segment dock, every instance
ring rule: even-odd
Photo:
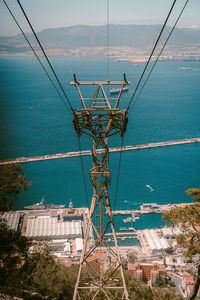
[[[36,161],[66,158],[71,158],[81,156],[87,156],[92,154],[91,150],[82,150],[84,151],[70,152],[57,154],[45,155],[37,156],[25,157],[13,158],[15,159],[0,160],[0,165],[4,165],[18,163],[26,163]],[[200,137],[196,137],[198,138],[193,138],[176,140],[172,140],[160,142],[144,144],[134,145],[125,146],[121,147],[117,147],[109,148],[109,153],[123,151],[138,150],[152,148],[171,146],[176,145],[180,145],[194,143],[199,143],[200,141]],[[98,149],[97,151],[98,153],[102,153],[105,151],[102,149]]]

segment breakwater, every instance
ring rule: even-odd
[[[48,160],[53,159],[64,158],[68,158],[80,156],[87,156],[92,154],[91,150],[83,150],[85,151],[80,151],[63,153],[48,155],[35,156],[27,157],[22,157],[11,159],[4,160],[0,160],[0,165],[12,164],[17,163],[25,163],[35,161]],[[136,145],[130,145],[121,147],[117,147],[109,148],[109,153],[123,151],[138,150],[151,148],[162,147],[177,145],[187,144],[192,143],[198,143],[200,142],[200,138],[195,138],[183,139],[177,140],[173,140],[160,142],[144,144]],[[103,153],[104,149],[98,149],[97,152],[99,153]]]

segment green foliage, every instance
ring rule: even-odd
[[[134,263],[137,258],[137,254],[134,252],[130,253],[128,256],[128,260],[130,263]]]
[[[23,191],[27,191],[27,190],[31,183],[26,181],[27,180],[25,176],[22,172],[23,169],[21,165],[17,164],[9,164],[11,165],[6,165],[0,166],[0,211],[9,211],[14,203],[14,199],[16,198],[17,194]]]
[[[34,269],[34,273],[32,277],[30,282],[35,291],[39,292],[43,296],[49,295],[47,296],[58,299],[73,299],[73,293],[74,285],[76,281],[77,271],[77,266],[70,267],[72,268],[67,268],[63,265],[54,261],[52,257],[49,253],[44,254],[40,258],[34,265],[33,263]]]
[[[21,270],[28,256],[28,250],[30,243],[26,238],[20,235],[14,231],[9,229],[4,223],[0,222],[0,290],[5,292],[11,295],[13,294],[18,294],[22,287],[21,280]]]
[[[165,282],[161,279],[159,278],[153,285],[153,287],[165,287],[166,286],[166,282]]]
[[[78,269],[77,266],[72,266],[71,268],[67,268],[63,265],[55,261],[49,252],[47,247],[44,243],[40,245],[32,245],[32,242],[7,227],[4,223],[0,222],[0,291],[6,295],[22,297],[24,299],[43,299],[48,296],[52,299],[72,299],[73,291]]]
[[[192,195],[192,197],[193,201],[197,201],[200,202],[200,188],[190,188],[192,189],[188,189],[186,192],[187,195]]]
[[[176,226],[176,225],[180,226],[183,232],[183,234],[182,234],[177,237],[177,241],[179,245],[183,246],[186,250],[185,254],[190,257],[191,257],[196,254],[200,254],[200,233],[199,229],[200,219],[200,206],[199,202],[195,202],[193,206],[179,207],[172,209],[164,214],[163,217],[164,221],[166,222],[168,226]]]
[[[127,286],[129,297],[130,300],[165,300],[182,300],[183,298],[175,292],[173,288],[161,288],[155,287],[151,288],[145,284],[141,282],[137,282],[135,278],[133,277],[132,272],[124,270],[126,271],[124,273]]]
[[[187,189],[186,194],[191,195],[193,200],[193,205],[184,207],[177,207],[165,213],[163,216],[164,221],[170,226],[174,226],[178,225],[181,229],[183,233],[177,237],[177,243],[186,249],[185,255],[191,258],[195,255],[198,255],[199,257],[193,290],[189,296],[189,300],[195,299],[200,285],[200,232],[199,228],[200,224],[200,188]]]
[[[173,247],[169,247],[165,249],[165,252],[169,254],[171,254],[175,251],[173,251]]]

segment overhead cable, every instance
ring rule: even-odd
[[[80,139],[79,135],[78,138],[78,143],[80,155],[81,165],[83,179],[85,194],[86,199],[88,208],[89,208],[89,203],[88,196],[87,187],[85,174],[84,165],[82,154]]]
[[[139,93],[135,99],[135,100],[131,108],[130,113],[133,108],[133,107],[136,103],[146,84],[149,78],[161,55],[165,47],[173,32],[183,12],[185,8],[189,1],[190,0],[187,0],[184,5],[179,15],[174,24],[174,25],[171,30],[164,44],[155,61],[145,81]]]
[[[109,65],[109,41],[110,37],[109,30],[110,29],[109,26],[109,0],[107,0],[107,81],[111,80],[110,79],[110,75],[109,72],[110,74]]]
[[[60,93],[53,81],[49,75],[41,60],[40,59],[37,54],[27,37],[23,30],[19,24],[17,20],[13,14],[11,10],[7,4],[5,0],[3,0],[3,1],[7,8],[10,14],[14,20],[24,37],[36,57],[40,64],[47,76],[50,81],[58,94],[60,98],[68,110],[70,113],[70,111],[67,104]]]
[[[17,0],[18,3],[28,23],[38,43],[48,63],[58,83],[67,101],[69,105],[71,110],[73,111],[73,109],[69,99],[68,98],[66,92],[65,92],[63,87],[60,81],[57,76],[55,71],[51,63],[48,58],[44,49],[35,31],[24,10],[19,0]]]
[[[166,25],[173,9],[176,2],[176,0],[174,0],[169,12],[165,21],[160,32],[155,44],[154,45],[153,49],[152,50],[148,60],[146,64],[142,74],[138,82],[132,97],[129,103],[127,110],[129,110],[129,109],[134,98],[141,82],[148,66],[154,52],[160,39]]]
[[[114,202],[114,211],[116,208],[117,198],[118,194],[119,178],[121,165],[122,155],[123,149],[122,151],[123,145],[123,136],[121,139],[121,145],[119,161],[117,176],[116,185],[115,193]]]

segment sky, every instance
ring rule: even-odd
[[[90,0],[20,0],[34,28],[37,32],[47,28],[54,28],[84,24],[91,25],[104,25],[107,21],[107,5],[109,2],[109,23],[116,24],[162,24],[166,17],[174,0]],[[200,11],[200,0],[189,0],[188,4],[177,27],[200,28],[200,19],[199,15]],[[0,0],[0,34],[5,36],[14,35],[19,33],[18,29],[8,12],[3,0]],[[5,0],[13,12],[20,24],[26,32],[31,32],[27,25],[17,3],[17,0]],[[172,25],[182,8],[186,0],[177,0],[174,10],[168,25]]]

